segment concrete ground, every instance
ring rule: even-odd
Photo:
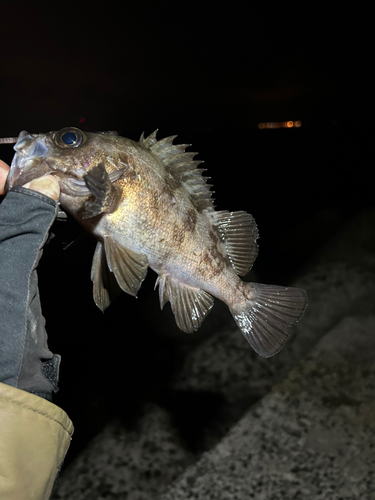
[[[368,210],[357,214],[346,222],[340,231],[325,242],[290,284],[306,288],[309,298],[309,306],[303,318],[293,330],[291,338],[279,354],[267,360],[254,354],[227,315],[227,311],[218,306],[211,314],[216,314],[215,334],[204,336],[202,342],[181,346],[178,354],[181,362],[169,384],[172,398],[167,404],[146,402],[137,421],[129,425],[120,418],[112,418],[106,425],[61,473],[52,498],[75,500],[127,499],[131,500],[234,499],[375,499],[375,222],[375,211]],[[319,235],[319,217],[306,226]],[[172,405],[180,405],[180,411],[176,414]]]

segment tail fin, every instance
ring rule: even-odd
[[[242,333],[255,351],[260,355],[267,358],[275,354],[280,351],[289,336],[288,327],[296,323],[301,317],[307,306],[307,294],[303,289],[295,288],[290,288],[272,285],[265,285],[254,283],[249,284],[249,298],[242,310],[238,310],[235,306],[230,307],[231,312]]]

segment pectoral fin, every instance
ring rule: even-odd
[[[213,297],[203,290],[186,285],[174,279],[168,275],[163,275],[158,277],[155,287],[159,284],[159,294],[160,304],[162,309],[166,302],[170,301],[172,310],[175,316],[176,323],[181,330],[185,332],[190,333],[197,330],[211,309],[214,303]]]
[[[110,270],[108,267],[105,255],[103,244],[98,241],[95,251],[92,264],[91,273],[91,279],[93,282],[93,295],[95,303],[99,308],[103,312],[118,295],[121,291],[121,289],[117,282],[115,275]]]
[[[148,267],[148,260],[146,255],[133,251],[125,247],[110,237],[106,237],[104,243],[106,257],[109,269],[115,276],[118,284],[126,293],[136,296],[137,293],[142,283],[146,276]]]
[[[85,219],[93,217],[104,212],[109,213],[114,211],[117,207],[121,194],[120,190],[112,184],[123,175],[123,170],[117,170],[108,174],[103,163],[101,163],[90,170],[84,177],[84,181],[88,190],[92,194],[92,198],[84,203],[82,211],[80,215]]]

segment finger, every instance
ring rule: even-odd
[[[45,175],[27,183],[22,187],[28,188],[41,193],[51,198],[56,201],[58,200],[60,193],[60,187],[59,183],[55,177],[51,175]]]
[[[9,167],[6,163],[1,160],[0,161],[0,195],[4,195],[4,188],[7,176],[8,176],[9,171]]]

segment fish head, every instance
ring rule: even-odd
[[[115,136],[84,132],[75,127],[66,127],[57,132],[34,134],[25,131],[21,132],[14,147],[15,152],[5,187],[6,192],[16,185],[21,186],[34,179],[49,174],[55,175],[60,183],[61,192],[69,196],[82,197],[90,194],[82,178],[94,167],[100,163],[107,163],[108,151],[115,140]]]

